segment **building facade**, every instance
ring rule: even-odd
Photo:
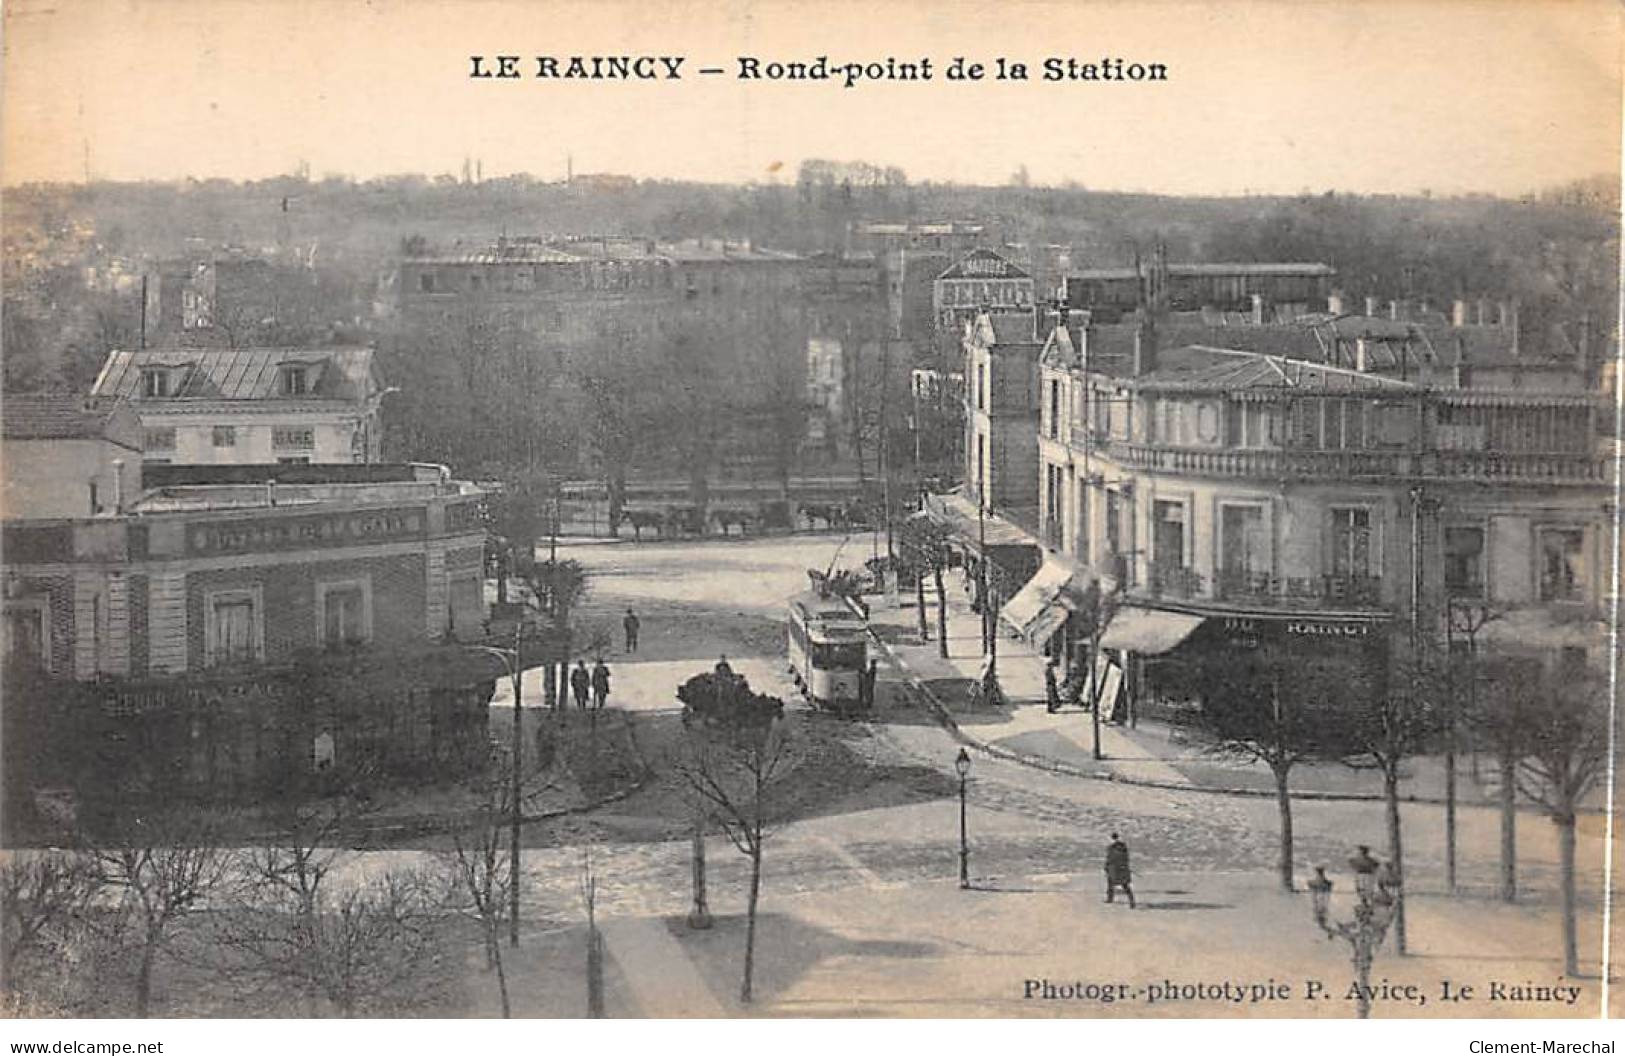
[[[170,486],[143,492],[118,516],[60,518],[9,509],[4,524],[3,608],[6,685],[6,778],[9,804],[24,810],[41,789],[70,788],[84,801],[149,795],[216,800],[255,799],[321,781],[324,773],[364,774],[378,781],[449,775],[483,764],[487,750],[486,707],[502,664],[458,645],[484,636],[483,553],[485,535],[478,489],[452,480],[416,480],[408,470],[398,480],[353,484],[254,484]]]
[[[965,324],[963,336],[964,364],[963,408],[965,425],[964,478],[967,495],[986,508],[997,508],[1021,520],[1038,505],[1039,354],[1042,350],[1037,330],[1038,316],[1032,311],[1019,312],[984,312]]]
[[[1459,368],[1404,378],[1366,369],[1204,346],[1157,350],[1155,328],[1145,320],[1133,354],[1109,357],[1092,348],[1087,320],[1055,328],[1044,350],[1039,431],[1040,534],[1051,559],[1107,584],[1116,612],[1092,628],[1070,619],[1054,643],[1070,656],[1089,633],[1120,663],[1141,695],[1196,695],[1205,678],[1239,655],[1266,658],[1285,686],[1308,665],[1341,673],[1332,692],[1379,693],[1396,648],[1449,637],[1450,615],[1464,606],[1494,611],[1483,645],[1601,664],[1611,525],[1612,462],[1597,445],[1605,427],[1606,401],[1588,391],[1462,387]],[[1034,624],[1046,636],[1060,625]]]
[[[154,349],[110,352],[93,388],[94,397],[127,400],[142,425],[144,458],[147,462],[200,465],[265,464],[373,463],[380,460],[383,442],[381,402],[389,392],[376,375],[373,349],[355,346],[322,348]]]

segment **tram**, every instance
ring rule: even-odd
[[[867,666],[867,630],[863,621],[838,598],[821,596],[813,591],[790,599],[788,617],[788,651],[790,671],[797,685],[814,706],[838,710],[854,710],[860,703],[860,676]]]

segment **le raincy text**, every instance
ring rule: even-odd
[[[951,82],[1000,81],[1166,81],[1169,75],[1166,63],[1138,62],[1114,56],[1085,59],[1053,55],[1031,64],[998,56],[987,63],[956,56],[944,63],[926,57],[911,59],[888,56],[874,60],[842,62],[825,54],[796,60],[771,60],[753,56],[736,56],[731,67],[701,66],[694,70],[698,75],[729,76],[742,81],[831,82],[850,89],[863,82],[900,82],[946,80]],[[687,56],[643,55],[546,55],[525,57],[521,55],[470,55],[468,78],[500,80],[538,79],[545,80],[644,81],[684,79]]]

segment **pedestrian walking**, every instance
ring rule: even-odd
[[[1118,834],[1114,832],[1106,852],[1105,861],[1105,869],[1107,884],[1106,903],[1112,903],[1117,889],[1121,888],[1127,897],[1130,909],[1136,908],[1135,898],[1131,887],[1131,871],[1128,848]]]
[[[877,661],[871,659],[866,669],[859,671],[859,700],[860,708],[867,710],[873,708],[877,678]]]
[[[1044,669],[1044,680],[1047,711],[1052,714],[1058,712],[1061,706],[1061,699],[1057,679],[1057,660],[1051,656]]]
[[[598,658],[591,673],[591,685],[593,693],[595,710],[601,710],[604,706],[610,691],[610,672],[602,658]]]
[[[578,661],[577,667],[572,670],[570,676],[570,686],[576,703],[579,709],[585,710],[588,705],[588,697],[590,689],[590,675],[583,659]]]
[[[625,653],[637,652],[640,624],[639,618],[629,606],[623,619],[623,625],[625,641]]]

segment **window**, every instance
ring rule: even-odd
[[[314,432],[313,428],[282,427],[273,429],[272,439],[274,448],[285,449],[314,449]]]
[[[1121,494],[1116,490],[1107,490],[1105,515],[1106,543],[1107,557],[1115,559],[1121,552],[1121,529],[1122,507]]]
[[[1576,528],[1543,528],[1538,531],[1539,573],[1539,596],[1541,601],[1583,601],[1583,579],[1580,566],[1583,546],[1583,530]]]
[[[50,667],[49,615],[47,602],[42,598],[6,602],[4,610],[4,635],[0,642],[4,650],[3,658],[6,666],[21,669],[49,671]]]
[[[170,396],[169,371],[162,369],[147,369],[142,371],[142,392],[145,397],[158,398]]]
[[[1453,597],[1482,598],[1485,592],[1484,569],[1485,529],[1477,526],[1448,526],[1444,532],[1444,575],[1446,591]]]
[[[1059,381],[1052,379],[1049,383],[1048,422],[1048,438],[1053,439],[1059,438],[1060,410],[1060,388]]]
[[[1262,507],[1254,505],[1227,505],[1222,508],[1221,528],[1222,538],[1221,570],[1227,576],[1251,576],[1266,572],[1267,550]]]
[[[364,643],[372,638],[370,581],[365,580],[351,580],[317,584],[317,612],[318,632],[321,644],[327,648]]]
[[[427,293],[432,293],[435,289],[434,273],[430,272],[424,272],[419,275],[419,284],[420,292]]]
[[[278,464],[289,465],[309,465],[311,461],[310,457],[306,456],[280,456],[276,459]]]
[[[1185,567],[1185,508],[1183,502],[1156,500],[1154,504],[1154,518],[1153,559],[1162,569],[1181,569]]]
[[[988,368],[986,364],[979,364],[977,371],[977,410],[982,411],[987,411],[987,396]]]
[[[303,366],[283,366],[280,371],[280,390],[282,395],[287,396],[305,395],[307,391],[307,372]]]
[[[99,491],[97,481],[90,481],[88,485],[89,493],[89,511],[93,516],[101,511],[101,505],[99,501]]]
[[[1372,527],[1370,510],[1365,508],[1332,508],[1332,543],[1330,570],[1333,575],[1347,579],[1366,579],[1372,574]]]
[[[176,429],[172,427],[151,427],[144,430],[143,444],[146,450],[174,451],[176,447]]]
[[[211,666],[258,662],[263,656],[263,634],[261,596],[258,588],[210,592],[205,597],[205,664]]]
[[[1075,550],[1078,560],[1087,565],[1090,560],[1090,519],[1089,486],[1087,480],[1079,480],[1077,491],[1077,532]]]
[[[236,446],[236,437],[235,426],[213,426],[212,431],[212,445],[217,448],[232,447]]]

